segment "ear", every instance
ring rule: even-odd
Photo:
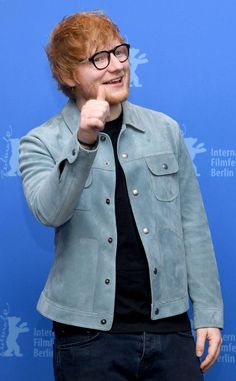
[[[76,82],[73,78],[70,78],[63,74],[62,76],[61,74],[61,78],[66,85],[70,87],[75,87],[77,83]]]

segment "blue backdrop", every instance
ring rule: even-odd
[[[192,157],[201,187],[212,233],[220,273],[225,304],[225,325],[222,352],[214,368],[206,374],[206,381],[234,381],[236,368],[236,331],[235,322],[236,310],[235,289],[235,226],[236,204],[235,200],[236,158],[236,69],[236,51],[235,47],[236,25],[235,20],[236,4],[234,0],[200,0],[196,1],[180,0],[149,0],[136,2],[132,0],[106,1],[47,0],[35,1],[0,0],[0,72],[1,80],[0,103],[1,112],[0,135],[0,241],[1,258],[0,281],[0,379],[14,381],[52,381],[52,337],[49,322],[36,312],[35,307],[40,292],[44,284],[52,261],[53,245],[53,231],[38,224],[27,208],[22,192],[18,163],[18,148],[19,138],[32,128],[40,124],[59,111],[66,101],[65,97],[57,91],[57,87],[52,79],[44,50],[51,30],[64,16],[75,12],[102,8],[120,27],[121,31],[131,45],[131,101],[167,113],[179,122]]]

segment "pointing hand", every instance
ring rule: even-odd
[[[96,99],[91,99],[86,102],[81,109],[80,122],[80,127],[78,131],[78,139],[86,144],[91,144],[95,143],[97,139],[98,133],[104,129],[105,124],[109,117],[110,113],[110,108],[109,104],[106,100],[106,93],[105,86],[101,85],[98,88],[97,95]]]

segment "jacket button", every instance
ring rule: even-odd
[[[155,267],[153,271],[153,272],[156,276],[157,272],[157,268]]]
[[[168,166],[165,162],[162,166],[163,169],[168,169]]]
[[[110,199],[108,197],[106,200],[106,204],[110,205],[108,204],[110,204]]]
[[[73,149],[72,151],[72,155],[75,156],[76,154],[76,149]]]
[[[155,315],[158,315],[159,313],[159,309],[157,307],[155,310]]]
[[[101,141],[103,141],[103,143],[106,139],[106,136],[102,135],[101,137]]]
[[[122,158],[126,159],[127,157],[128,159],[128,154],[127,153],[123,153],[122,156]]]
[[[106,319],[102,319],[101,322],[101,324],[105,325],[107,322],[107,320]]]
[[[149,234],[149,229],[146,227],[144,227],[143,230],[144,234]]]
[[[113,241],[112,237],[109,237],[108,240],[109,243],[112,243]]]
[[[110,284],[110,279],[106,278],[108,279],[105,279],[105,284],[108,284],[106,285]]]
[[[132,194],[133,192],[134,197],[135,196],[139,195],[139,191],[137,189],[133,189]]]

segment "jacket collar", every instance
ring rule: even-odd
[[[77,129],[79,125],[80,115],[80,113],[74,101],[70,100],[67,103],[64,107],[61,113],[64,120],[67,126],[72,133],[74,133]],[[137,108],[138,107],[127,101],[123,103],[122,102],[123,112],[123,123],[138,130],[142,132],[146,132],[144,127],[140,125],[140,118],[138,114]]]
[[[70,100],[69,100],[67,104],[64,107],[61,112],[61,114],[67,126],[72,133],[74,133],[77,129],[79,125],[80,115],[80,113],[74,101]]]
[[[127,101],[122,104],[123,108],[123,115],[124,115],[123,119],[123,123],[127,124],[126,125],[126,126],[130,126],[142,132],[145,132],[145,127],[144,127],[140,117],[140,115],[138,111],[139,108],[135,105]]]

